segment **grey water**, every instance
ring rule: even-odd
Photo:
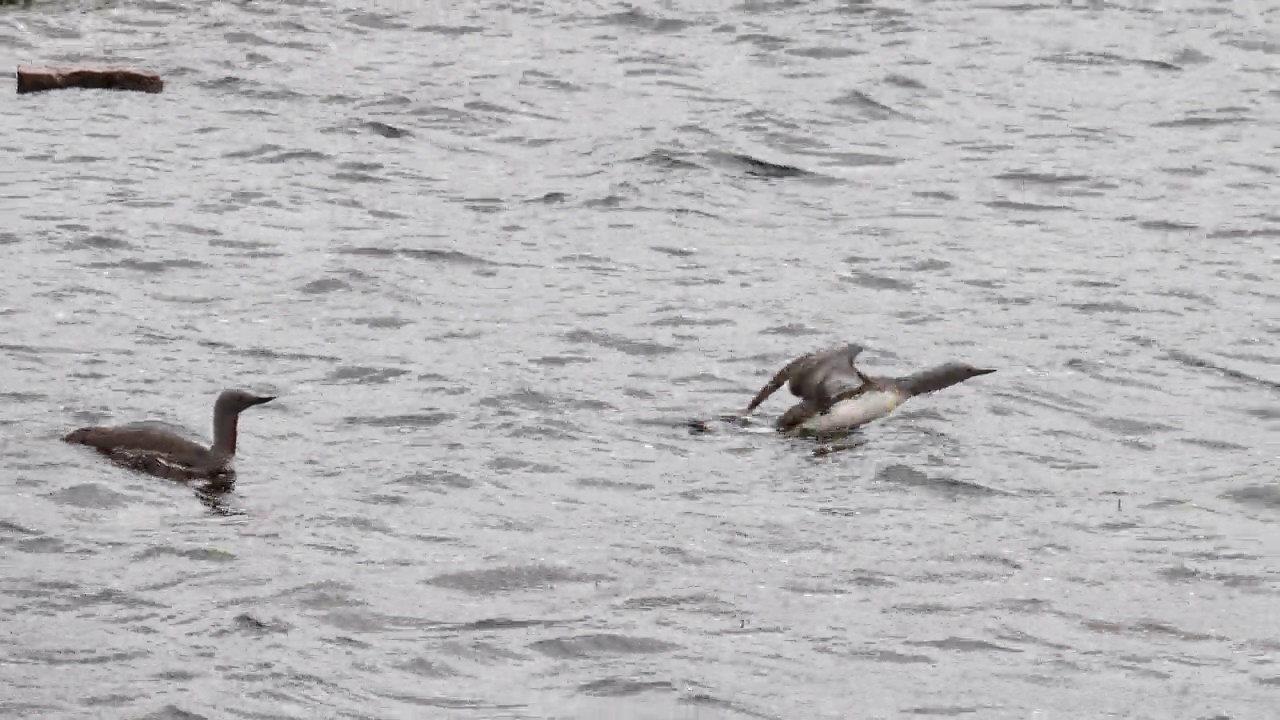
[[[897,0],[689,2],[50,1],[0,9],[2,65],[126,64],[162,74],[163,94],[70,90],[0,98],[0,718],[1272,718],[1280,701],[1280,11],[1258,2],[928,2]],[[774,371],[802,351],[859,341],[868,372],[899,375],[954,359],[1000,370],[910,404],[862,432],[858,449],[821,457],[762,426],[692,435],[681,422],[741,408]],[[281,396],[243,415],[235,490],[212,500],[189,487],[121,469],[59,438],[80,425],[157,420],[208,438],[212,399],[226,386]],[[788,406],[782,394],[763,406],[766,420]]]

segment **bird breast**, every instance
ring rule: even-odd
[[[901,393],[895,391],[871,390],[853,398],[836,403],[826,412],[810,419],[801,426],[803,430],[818,433],[826,433],[853,429],[892,413],[905,399]]]

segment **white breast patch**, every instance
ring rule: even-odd
[[[820,433],[826,433],[850,430],[885,416],[894,411],[904,401],[900,393],[874,390],[851,399],[839,402],[824,414],[813,417],[801,425],[802,430]]]

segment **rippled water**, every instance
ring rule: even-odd
[[[409,4],[255,0],[241,3],[61,2],[0,9],[0,53],[10,65],[109,61],[157,69],[167,80],[163,95],[78,91],[11,96],[0,110],[2,454],[0,530],[0,715],[31,718],[882,718],[906,716],[1264,718],[1280,703],[1280,357],[1278,12],[1260,3],[1001,4],[872,2]],[[868,371],[898,375],[953,358],[1001,370],[911,404],[865,431],[860,449],[815,460],[810,445],[757,429],[690,435],[681,421],[741,407],[770,374],[802,351],[856,340]],[[237,491],[210,504],[186,487],[121,470],[58,438],[79,425],[153,419],[207,435],[211,400],[228,385],[282,396],[243,417]]]

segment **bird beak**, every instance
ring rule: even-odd
[[[975,376],[979,376],[988,374],[996,372],[996,369],[976,368]]]
[[[260,397],[256,398],[252,404],[253,405],[263,404],[274,400],[278,396],[268,396],[264,397]]]

